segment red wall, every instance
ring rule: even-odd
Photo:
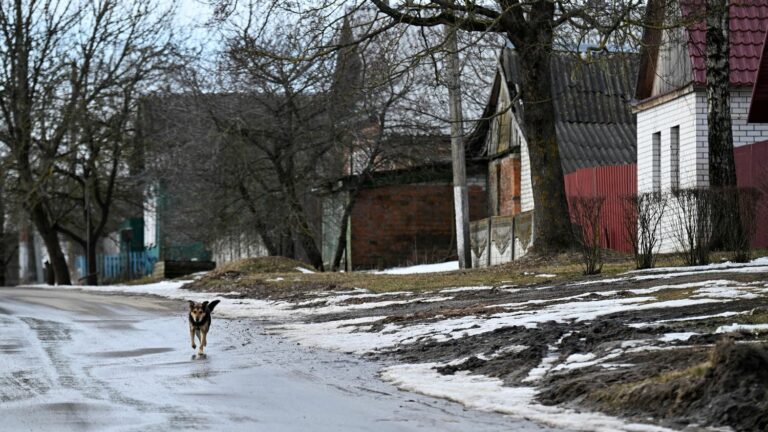
[[[578,170],[565,176],[566,194],[569,200],[575,196],[600,196],[605,198],[602,217],[603,221],[603,247],[624,252],[632,252],[632,246],[626,238],[623,217],[622,199],[626,196],[637,193],[636,164],[586,168]]]
[[[576,171],[565,176],[566,193],[569,198],[573,196],[606,196],[603,213],[604,247],[625,252],[631,252],[631,244],[624,238],[622,197],[636,193],[636,164],[587,168]],[[768,140],[734,149],[738,186],[743,187],[753,187],[761,191],[763,195],[758,206],[758,224],[753,246],[763,248],[768,247]]]
[[[496,188],[497,211],[497,215],[504,216],[511,216],[520,213],[521,208],[520,167],[520,159],[516,157],[507,157],[499,161],[497,168],[499,177],[498,184],[495,184]]]
[[[352,252],[352,264],[355,269],[392,267],[427,262],[436,262],[446,259],[456,260],[454,226],[453,187],[449,184],[407,184],[373,188],[360,191],[351,215]],[[470,221],[487,217],[486,192],[484,186],[469,186]]]
[[[754,187],[761,191],[763,195],[758,206],[758,218],[757,233],[753,245],[757,247],[768,247],[768,141],[755,143],[751,145],[739,147],[734,149],[734,153],[737,172],[737,182],[740,187]]]

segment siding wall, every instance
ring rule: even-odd
[[[534,203],[532,190],[531,169],[527,141],[522,138],[520,146],[521,153],[520,160],[520,173],[521,177],[520,188],[520,193],[521,197],[520,202],[521,212],[525,212],[532,211],[534,207]]]

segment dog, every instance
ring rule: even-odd
[[[197,348],[195,338],[197,336],[199,343],[199,347],[198,356],[204,356],[204,349],[207,344],[207,333],[209,332],[211,324],[211,314],[220,300],[215,300],[211,302],[206,301],[199,303],[190,300],[189,305],[190,309],[188,318],[191,343],[193,349]]]

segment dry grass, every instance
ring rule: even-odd
[[[634,261],[630,256],[608,251],[601,276],[584,276],[578,253],[565,253],[547,257],[527,257],[517,261],[493,267],[436,273],[401,275],[386,275],[360,271],[345,273],[320,273],[304,274],[295,269],[299,266],[306,268],[306,264],[280,257],[253,258],[226,264],[205,276],[200,282],[208,289],[221,288],[227,290],[258,285],[266,285],[279,290],[290,290],[300,286],[311,286],[315,289],[341,289],[364,288],[376,292],[409,291],[425,291],[451,287],[518,285],[555,283],[596,279],[614,276],[634,269]],[[673,254],[659,257],[658,266],[678,266],[683,262]],[[670,290],[670,292],[661,292],[660,296],[666,299],[683,298],[691,293],[683,290]],[[556,276],[552,277],[536,276],[543,274]]]

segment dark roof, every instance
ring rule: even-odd
[[[759,64],[765,33],[768,26],[768,3],[764,0],[736,0],[729,3],[729,11],[730,19],[729,24],[730,52],[729,56],[730,70],[730,84],[740,86],[750,86],[754,84],[756,72]],[[696,21],[688,27],[689,38],[688,42],[693,72],[693,79],[696,84],[706,84],[706,25],[703,16],[706,4],[704,0],[686,0],[681,3],[683,15],[692,18]]]
[[[582,168],[597,166],[627,164],[636,162],[635,118],[630,105],[637,62],[635,55],[614,53],[595,55],[586,61],[572,54],[556,53],[551,59],[552,87],[555,109],[556,131],[564,173],[569,173]],[[515,84],[520,82],[519,59],[513,49],[504,49],[500,60],[510,93],[515,94]],[[471,138],[469,147],[476,147],[479,139],[483,140],[488,128],[488,120],[478,125]],[[494,82],[494,91],[483,117],[489,117],[495,110],[498,94]],[[522,108],[518,105],[514,110],[521,114]],[[522,122],[524,116],[518,115],[518,121]],[[525,125],[521,123],[521,128],[525,131]]]
[[[765,39],[761,52],[761,57],[755,79],[755,83],[753,87],[752,96],[747,121],[750,123],[768,123],[768,32],[766,32]]]

